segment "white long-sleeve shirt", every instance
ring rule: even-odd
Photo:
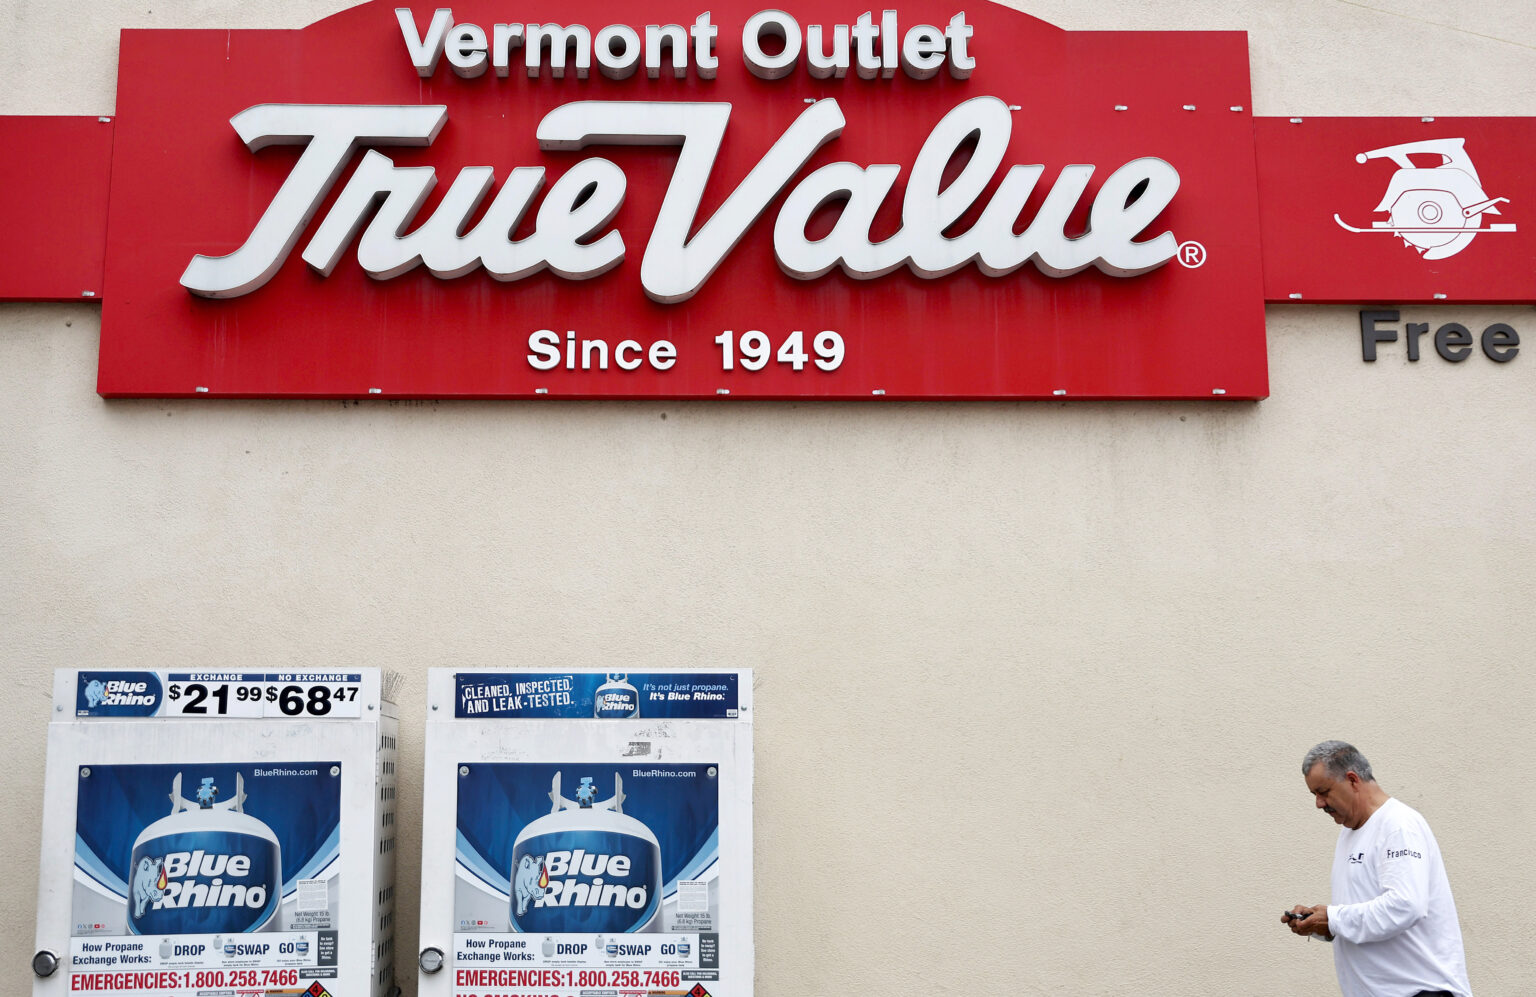
[[[1438,845],[1423,816],[1397,799],[1389,799],[1358,829],[1341,828],[1332,871],[1332,903],[1328,908],[1328,926],[1335,938],[1335,968],[1344,997],[1409,997],[1425,990],[1445,990],[1462,997],[1471,995],[1457,913]]]

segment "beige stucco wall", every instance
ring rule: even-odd
[[[1528,839],[1536,820],[1536,632],[1528,606],[1536,586],[1536,309],[1410,308],[1404,317],[1514,324],[1527,344],[1514,363],[1361,362],[1355,309],[1288,306],[1268,309],[1272,397],[1261,403],[1085,404],[463,404],[102,401],[93,391],[100,310],[87,305],[0,305],[0,751],[1,991],[23,993],[32,945],[43,746],[52,669],[80,665],[381,665],[403,672],[399,950],[406,970],[415,947],[424,678],[427,666],[754,667],[757,671],[757,954],[759,994],[1298,994],[1333,990],[1329,948],[1295,940],[1277,924],[1283,906],[1324,901],[1335,827],[1312,809],[1297,768],[1302,751],[1321,737],[1351,737],[1367,751],[1385,787],[1425,812],[1440,837],[1460,906],[1473,984],[1480,995],[1536,993],[1528,909],[1536,884]],[[1138,2],[1042,0],[1027,10],[1064,27],[1248,29],[1259,114],[1536,114],[1536,7],[1528,3]],[[290,0],[236,6],[199,0],[0,2],[0,114],[112,112],[120,26],[302,26],[341,5]],[[1508,192],[1529,213],[1536,190]]]

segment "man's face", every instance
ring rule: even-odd
[[[1352,829],[1358,829],[1369,815],[1365,812],[1364,785],[1357,774],[1351,771],[1342,778],[1336,779],[1328,774],[1325,762],[1318,762],[1306,775],[1306,784],[1314,796],[1316,807],[1333,817],[1336,823]]]

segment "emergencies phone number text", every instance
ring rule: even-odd
[[[71,974],[70,991],[127,991],[140,992],[161,990],[168,991],[204,988],[237,988],[292,987],[298,983],[298,969],[259,970],[240,970],[129,972]]]
[[[503,988],[509,987],[584,988],[676,988],[681,982],[680,972],[675,970],[637,970],[617,969],[609,970],[457,969],[455,980],[455,988],[476,987]],[[491,997],[487,995],[465,994],[464,997]]]

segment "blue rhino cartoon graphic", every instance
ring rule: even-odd
[[[89,708],[95,708],[99,706],[104,698],[106,690],[104,683],[99,680],[92,680],[85,687],[85,694]]]
[[[514,887],[517,904],[517,916],[521,917],[526,914],[530,902],[545,896],[545,889],[539,882],[544,870],[544,856],[523,855],[519,860],[514,876]]]
[[[163,859],[143,856],[133,874],[132,891],[135,907],[133,916],[135,920],[141,918],[145,912],[146,906],[163,898],[164,890],[160,884],[163,868]]]

